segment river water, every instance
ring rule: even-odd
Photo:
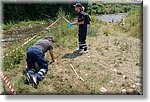
[[[110,14],[104,15],[96,16],[96,18],[104,22],[118,22],[122,20],[123,17],[124,19],[127,15],[127,13],[120,13],[116,14]]]

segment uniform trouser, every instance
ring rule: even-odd
[[[87,49],[86,41],[87,29],[87,25],[83,25],[85,26],[79,26],[78,37],[79,35],[79,49],[84,49],[85,52]]]
[[[46,61],[44,59],[44,54],[40,49],[33,47],[32,47],[28,49],[27,54],[27,62],[28,72],[31,74],[35,74],[39,80],[43,80],[45,77],[46,72],[47,74],[48,69],[48,65]],[[35,64],[36,63],[39,65],[40,69],[41,70],[37,70]]]

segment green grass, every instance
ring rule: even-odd
[[[25,27],[31,24],[40,24],[46,22],[43,20],[39,20],[41,21],[36,20],[38,21],[24,21],[16,23],[13,22],[13,21],[3,25],[4,26],[2,26],[4,30],[9,30],[15,28],[19,27],[17,28],[21,27],[19,28],[24,27]]]
[[[92,37],[96,37],[98,34],[99,30],[103,25],[104,23],[101,21],[95,18],[95,16],[90,16],[91,20],[91,24],[89,25],[88,26],[88,31],[87,36]]]
[[[126,33],[128,33],[128,36],[136,38],[141,38],[143,36],[142,33],[142,29],[143,29],[142,25],[143,19],[142,21],[143,17],[143,12],[142,14],[143,10],[143,9],[141,5],[138,5],[134,7],[128,14],[127,18],[125,20],[126,25],[125,30]]]

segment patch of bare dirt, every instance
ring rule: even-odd
[[[60,56],[57,56],[58,61],[49,66],[49,71],[47,77],[51,75],[54,77],[51,77],[52,82],[51,83],[55,89],[58,93],[61,92],[64,94],[70,94],[68,93],[77,94],[83,93],[86,94],[142,94],[142,66],[141,43],[139,39],[134,38],[130,37],[126,37],[126,35],[122,35],[122,34],[115,36],[106,36],[102,34],[98,35],[100,36],[94,37],[89,37],[87,41],[89,50],[89,53],[85,54],[81,54],[73,53],[74,49],[70,49],[66,48],[66,49],[62,51],[62,49],[55,49],[55,53],[59,55]],[[84,82],[83,82],[77,78],[75,74],[71,68],[70,63],[72,64],[79,75],[80,76],[84,79]],[[65,86],[68,85],[70,86]],[[65,89],[67,90],[62,90]]]

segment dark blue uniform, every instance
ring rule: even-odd
[[[78,33],[79,39],[79,49],[84,49],[85,52],[87,49],[86,41],[87,29],[87,24],[84,22],[84,24],[79,25],[79,29]],[[85,15],[83,11],[80,11],[78,14],[78,22],[80,22],[85,21]]]
[[[37,73],[36,75],[39,80],[43,80],[45,77],[46,72],[47,74],[48,68],[48,64],[45,60],[44,57],[44,53],[45,53],[49,50],[53,50],[52,44],[46,39],[42,39],[44,40],[40,40],[36,42],[33,46],[28,49],[27,54],[27,61],[28,69],[28,73],[32,74],[31,75],[37,72]],[[36,63],[39,65],[40,69],[41,70],[37,70],[35,64]]]

